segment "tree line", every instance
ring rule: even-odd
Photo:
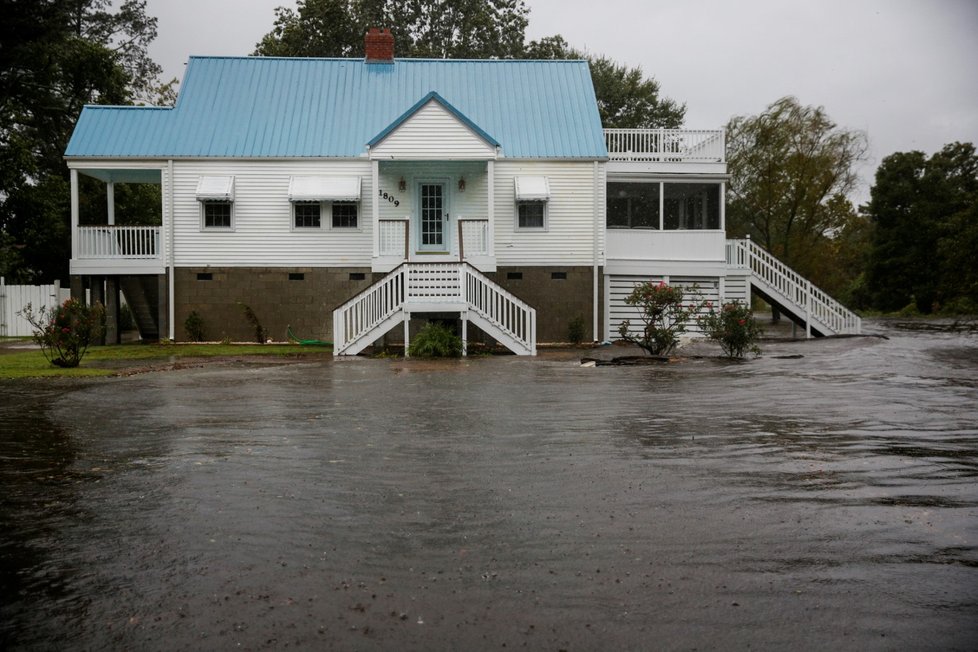
[[[730,237],[748,235],[851,307],[892,311],[912,307],[920,311],[978,311],[978,272],[972,252],[978,244],[978,162],[973,144],[952,143],[930,157],[921,152],[898,152],[882,160],[868,205],[857,208],[847,199],[857,182],[854,166],[866,156],[866,136],[834,124],[823,107],[808,107],[789,97],[776,101],[756,116],[736,116],[727,124],[729,183],[727,224]],[[38,283],[67,278],[70,254],[69,175],[61,156],[84,104],[171,104],[176,80],[162,82],[160,68],[146,53],[156,34],[157,20],[146,13],[146,0],[125,0],[116,8],[110,0],[0,0],[0,165],[0,273],[11,282]],[[606,127],[681,128],[687,106],[662,95],[658,82],[641,69],[574,48],[559,34],[527,42],[529,11],[523,0],[299,0],[294,8],[280,7],[270,31],[256,44],[254,54],[268,56],[360,57],[367,28],[389,25],[396,39],[396,56],[444,58],[586,59],[590,66],[602,123]],[[116,189],[117,214],[137,221],[158,219],[160,202],[158,186],[125,184]],[[82,176],[82,221],[97,220],[104,210],[104,185]]]
[[[733,117],[727,125],[729,180],[727,234],[739,237],[747,235],[835,297],[855,309],[895,312],[978,314],[978,263],[973,253],[978,245],[978,158],[973,143],[951,143],[929,156],[919,151],[893,153],[881,160],[867,205],[856,208],[848,198],[858,182],[854,166],[865,158],[868,143],[865,134],[834,124],[823,107],[802,106],[795,98],[787,97],[774,102],[758,115]]]

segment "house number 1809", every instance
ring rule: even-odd
[[[391,195],[387,192],[379,189],[379,195],[382,199],[386,200],[390,203],[397,207],[399,206],[399,200],[396,199]]]

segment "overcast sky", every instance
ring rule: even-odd
[[[864,185],[854,200],[865,201],[877,164],[889,153],[919,149],[930,154],[953,140],[978,143],[978,0],[667,0],[525,0],[529,10],[528,40],[559,33],[572,45],[638,67],[659,81],[663,95],[687,104],[686,128],[721,128],[733,115],[756,114],[781,97],[794,94],[804,104],[821,105],[839,125],[868,133],[871,157],[861,169]],[[166,77],[182,78],[185,61],[191,55],[247,55],[273,24],[275,6],[294,6],[294,0],[148,0],[148,12],[158,18],[158,37],[149,52],[164,68]]]

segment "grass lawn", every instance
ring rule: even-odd
[[[120,345],[91,347],[78,368],[65,369],[54,366],[47,361],[39,349],[20,350],[0,353],[0,379],[47,377],[82,377],[107,376],[159,362],[166,362],[184,358],[203,358],[255,356],[313,359],[331,356],[332,349],[328,347],[307,347],[285,344],[166,344],[124,344]]]

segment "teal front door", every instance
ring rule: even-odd
[[[419,188],[419,251],[444,252],[449,252],[447,223],[448,217],[445,197],[446,183],[420,183]]]

